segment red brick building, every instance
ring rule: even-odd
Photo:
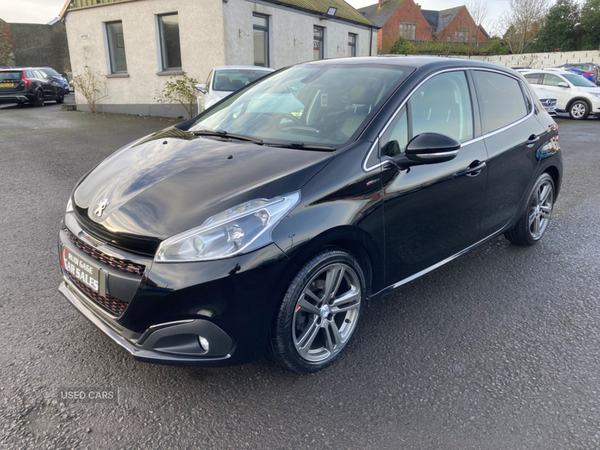
[[[400,35],[410,41],[431,41],[469,43],[478,43],[487,41],[486,36],[472,18],[465,5],[440,11],[422,10],[420,6],[412,0],[381,0],[377,3],[358,10],[376,25],[381,28],[378,33],[378,49],[383,53],[388,52]]]

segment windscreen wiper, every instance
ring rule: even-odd
[[[195,135],[202,136],[215,136],[224,138],[233,139],[252,142],[260,145],[264,144],[263,140],[249,136],[232,133],[228,133],[227,131],[221,130],[199,130],[191,132]]]
[[[291,142],[283,144],[275,143],[264,142],[264,145],[275,147],[285,148],[302,149],[311,150],[328,151],[332,151],[336,150],[336,147],[332,146],[299,142]]]

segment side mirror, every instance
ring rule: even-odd
[[[195,88],[200,91],[204,94],[206,94],[207,90],[206,88],[206,84],[197,84],[196,83]]]
[[[405,152],[406,158],[410,161],[422,164],[431,164],[445,162],[454,159],[458,154],[461,144],[460,142],[448,136],[436,133],[423,133],[413,138],[409,143]]]
[[[392,140],[385,144],[381,149],[381,155],[384,156],[394,157],[400,154],[401,152],[399,144],[397,140]]]
[[[558,85],[558,87],[565,88],[569,88],[569,85],[565,82],[560,82]]]

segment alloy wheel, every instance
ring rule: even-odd
[[[551,217],[553,206],[554,194],[552,184],[547,180],[542,183],[539,186],[532,197],[529,213],[529,231],[533,239],[538,240],[544,233],[547,227]]]
[[[311,278],[299,297],[295,307],[292,323],[293,343],[300,357],[311,363],[321,363],[339,352],[352,335],[357,325],[362,298],[362,291],[358,276],[354,269],[348,265],[341,263],[335,263],[324,267]]]
[[[579,102],[576,102],[571,108],[571,114],[573,118],[578,119],[583,118],[586,113],[586,107],[583,103]]]

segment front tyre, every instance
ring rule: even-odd
[[[514,244],[531,246],[535,244],[542,238],[546,231],[551,218],[555,196],[555,189],[552,177],[545,172],[537,180],[531,192],[525,209],[522,213],[518,221],[513,228],[505,232],[505,237]]]
[[[348,344],[355,331],[366,300],[366,286],[364,273],[358,261],[346,251],[336,249],[322,252],[306,263],[298,273],[288,288],[272,326],[270,348],[273,358],[285,368],[298,372],[316,372],[331,364]]]
[[[575,120],[583,120],[587,118],[590,113],[588,103],[582,100],[577,100],[570,106],[569,111],[570,117]]]

